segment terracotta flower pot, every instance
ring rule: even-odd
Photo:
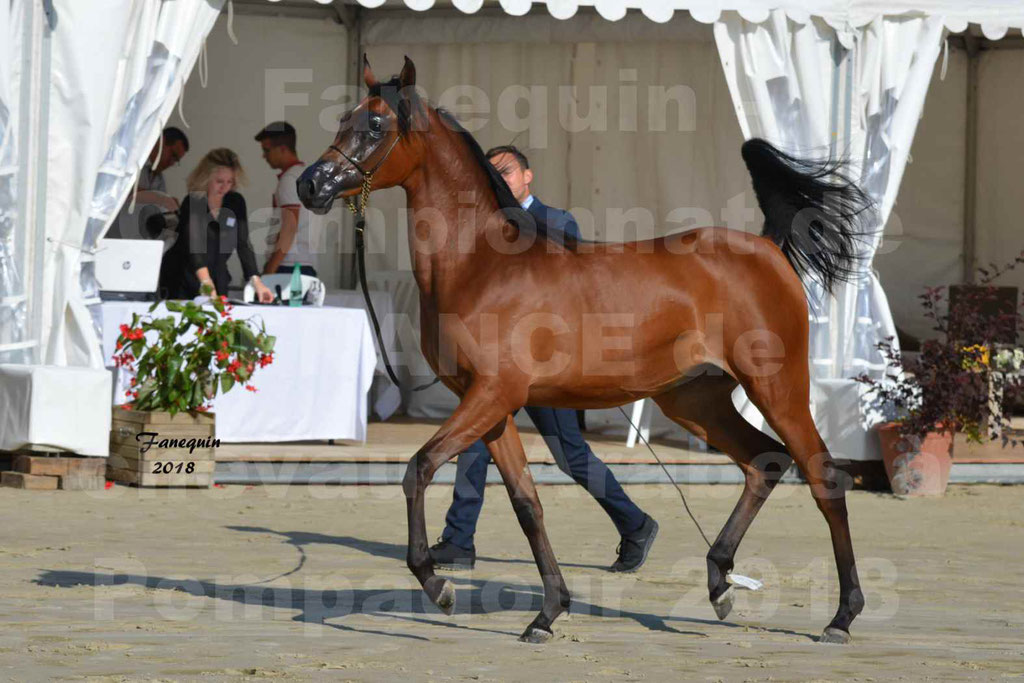
[[[922,439],[918,437],[901,437],[894,422],[878,426],[883,461],[893,492],[898,495],[915,496],[943,495],[948,485],[952,462],[953,432],[948,430],[930,432]]]

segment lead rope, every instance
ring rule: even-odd
[[[682,500],[685,510],[697,528],[703,539],[709,548],[711,548],[711,544],[701,526],[692,512],[689,507],[684,494],[679,486],[672,476],[667,468],[657,455],[638,427],[634,425],[621,406],[618,409],[629,424],[654,457],[670,481],[674,486]]]
[[[384,344],[380,327],[370,296],[366,277],[365,256],[365,241],[364,237],[365,225],[365,210],[371,190],[373,172],[363,174],[363,182],[361,192],[357,199],[349,197],[345,199],[346,205],[355,217],[355,243],[357,259],[357,267],[360,284],[368,312],[370,316],[386,370],[391,380],[397,386],[401,385],[392,367]]]
[[[365,253],[365,208],[368,204],[374,174],[388,158],[402,137],[399,133],[381,159],[368,171],[364,171],[359,163],[347,155],[344,151],[332,144],[328,147],[335,151],[349,162],[361,173],[363,180],[358,200],[350,197],[345,198],[346,205],[355,217],[355,241],[359,279],[364,298],[374,329],[385,367],[390,378],[397,387],[401,386],[391,365],[384,345],[380,328],[370,296],[366,278]],[[441,378],[435,378],[433,381],[414,387],[414,392],[423,390],[439,382]]]
[[[689,507],[685,497],[680,487],[637,426],[633,424],[621,406],[617,407],[627,422],[634,430],[653,456],[677,491],[683,503],[685,510],[697,528],[702,538],[710,549],[712,546],[699,523]],[[763,586],[762,582],[756,579],[731,572],[726,576],[736,586],[754,591],[760,590]]]

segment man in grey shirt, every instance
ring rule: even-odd
[[[162,134],[163,140],[155,145],[141,170],[134,194],[136,208],[134,212],[127,211],[133,200],[131,194],[120,212],[117,219],[105,236],[109,238],[138,239],[145,236],[142,229],[142,222],[154,213],[163,212],[178,212],[179,204],[177,199],[167,194],[166,181],[162,172],[179,163],[189,149],[188,137],[177,127],[167,127]],[[143,209],[148,206],[156,208]]]

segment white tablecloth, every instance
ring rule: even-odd
[[[390,292],[379,290],[370,290],[370,296],[380,327],[385,349],[392,364],[399,362],[396,346],[396,330],[393,298]],[[401,406],[401,393],[398,387],[393,384],[387,374],[379,348],[377,351],[376,376],[374,380],[374,393],[373,410],[381,420],[386,420]],[[323,306],[366,309],[364,296],[360,290],[327,290]],[[367,313],[368,324],[372,324]],[[398,372],[397,365],[394,370]],[[376,338],[374,342],[376,349]]]
[[[377,362],[372,332],[365,313],[362,309],[264,306],[236,306],[233,312],[235,319],[262,318],[268,333],[277,338],[272,364],[255,372],[253,382],[259,392],[253,393],[237,387],[215,399],[212,410],[216,413],[216,437],[225,442],[269,442],[336,439],[365,440],[368,409],[368,394]],[[133,313],[146,314],[150,304],[138,302],[104,302],[102,306],[104,357],[110,366],[121,324],[129,324]],[[123,388],[115,392],[116,403],[124,402],[124,392]],[[161,305],[152,315],[159,317],[169,314]],[[127,372],[115,378],[115,385],[121,386]]]

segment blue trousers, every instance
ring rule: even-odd
[[[582,436],[574,410],[527,406],[526,411],[548,446],[559,468],[579,484],[588,490],[609,516],[622,536],[640,529],[646,516],[627,495],[606,465],[596,457]],[[456,481],[452,503],[446,517],[446,527],[441,537],[464,549],[474,549],[474,538],[477,521],[483,505],[487,466],[492,458],[482,439],[458,456]]]

